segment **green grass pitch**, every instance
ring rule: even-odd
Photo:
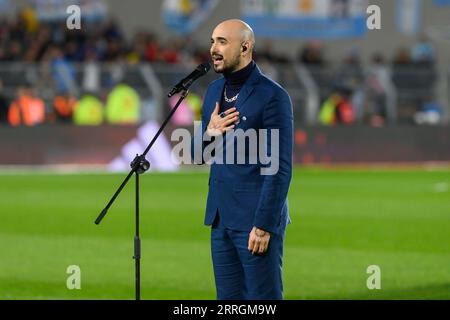
[[[450,299],[450,170],[361,169],[357,170],[300,168],[295,170],[289,196],[292,224],[288,226],[285,240],[284,271],[285,299]],[[134,283],[133,237],[134,233],[134,183],[132,179],[99,227],[94,224],[94,220],[122,179],[124,175],[90,174],[59,175],[55,174],[13,174],[4,172],[0,177],[0,299],[134,299]],[[215,294],[209,241],[210,229],[203,224],[208,172],[167,174],[147,172],[141,179],[142,295],[142,299],[215,299]],[[68,265],[78,265],[81,269],[81,290],[69,290],[66,286]],[[366,286],[368,265],[378,265],[381,269],[381,290],[369,290]]]

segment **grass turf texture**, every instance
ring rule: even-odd
[[[349,170],[295,169],[289,196],[289,202],[293,223],[288,227],[285,242],[284,281],[285,299],[450,299],[450,193],[447,187],[450,181],[450,171],[398,170]],[[123,175],[0,174],[0,299],[134,299],[133,235],[134,231],[134,183],[132,179],[99,227],[93,224],[95,218],[122,179]],[[142,299],[215,299],[215,293],[210,255],[209,228],[203,226],[208,174],[204,172],[167,174],[149,173],[141,177],[142,295]],[[66,285],[66,267],[77,264],[81,269],[81,290],[67,290]],[[381,290],[368,290],[366,268],[373,264],[381,267]]]

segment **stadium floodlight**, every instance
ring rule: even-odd
[[[176,93],[181,92],[179,99],[147,147],[141,155],[137,155],[130,164],[131,169],[130,171],[102,211],[95,220],[95,224],[99,224],[107,213],[109,209],[122,190],[128,182],[132,175],[135,175],[135,227],[134,246],[135,274],[135,296],[136,300],[140,300],[140,271],[141,249],[141,242],[139,232],[139,175],[145,173],[150,167],[150,162],[145,157],[174,114],[181,103],[189,93],[188,89],[196,79],[206,74],[210,69],[210,63],[202,63],[194,71],[176,85],[173,88],[168,95],[169,97]]]

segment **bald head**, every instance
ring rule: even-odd
[[[227,30],[235,36],[239,38],[240,41],[245,41],[250,42],[254,47],[255,40],[254,33],[251,27],[245,22],[241,20],[237,19],[230,19],[222,22],[215,28],[218,29],[222,29]]]
[[[243,68],[252,60],[252,53],[255,43],[255,37],[252,29],[248,24],[241,20],[237,19],[231,19],[222,22],[216,26],[211,37],[211,49],[210,51],[216,72],[233,72]]]

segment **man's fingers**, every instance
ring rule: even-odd
[[[227,132],[231,130],[236,126],[234,124],[230,126],[225,128],[224,130],[223,128],[223,132]]]
[[[263,245],[263,241],[262,241],[261,237],[256,237],[255,242],[255,244],[252,251],[252,254],[258,253],[260,249]]]
[[[252,251],[252,254],[254,254],[258,252],[259,251],[260,243],[261,242],[255,241]]]
[[[228,109],[223,113],[226,115],[230,114],[230,113],[235,111],[236,109],[237,108],[233,107]]]
[[[250,234],[248,245],[248,250],[251,251],[253,250],[254,244],[254,240],[255,240],[253,236],[251,235]]]
[[[234,117],[224,122],[225,127],[226,126],[229,126],[230,124],[235,123],[238,119],[238,117]]]
[[[237,117],[239,116],[239,112],[234,112],[228,115],[223,118],[224,120],[228,120],[232,118]]]
[[[268,243],[264,242],[265,243],[260,245],[258,253],[261,254],[265,253],[267,250],[267,244]]]

